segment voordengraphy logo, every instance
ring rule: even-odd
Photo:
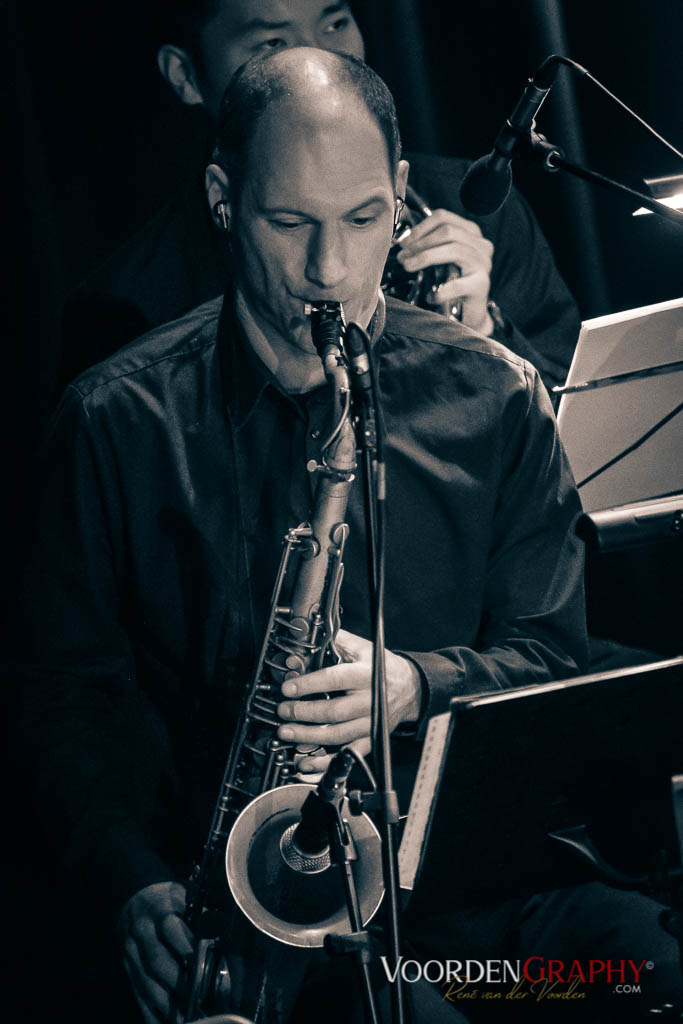
[[[526,1000],[530,1002],[573,1002],[590,999],[591,995],[613,997],[642,994],[641,979],[643,972],[654,969],[653,961],[624,959],[576,959],[568,961],[532,955],[523,961],[494,959],[482,961],[478,960],[433,959],[422,962],[401,957],[396,967],[390,967],[386,957],[380,957],[388,982],[395,983],[399,977],[409,985],[422,980],[442,986],[444,1001],[461,1004],[469,1000],[516,1002]]]
[[[530,957],[523,961],[497,960],[429,960],[423,963],[413,959],[400,958],[397,967],[391,968],[386,957],[382,955],[381,960],[388,982],[394,983],[399,975],[405,983],[414,983],[423,979],[432,983],[453,983],[468,984],[484,982],[488,984],[500,984],[525,980],[530,983],[567,984],[576,983],[639,984],[643,969],[651,969],[653,965],[651,961],[589,959],[567,961],[536,956]]]

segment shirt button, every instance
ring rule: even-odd
[[[317,429],[312,429],[310,432],[310,437],[313,439],[317,440],[320,436],[321,432]]]

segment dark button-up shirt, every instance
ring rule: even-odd
[[[314,496],[306,461],[317,457],[328,414],[326,388],[296,398],[282,392],[246,343],[228,299],[212,302],[127,347],[71,384],[56,414],[45,463],[46,486],[16,631],[22,736],[54,839],[70,867],[109,895],[114,909],[140,887],[185,871],[202,842],[235,722],[236,711],[260,643],[285,531],[306,519]],[[387,432],[388,518],[385,621],[387,647],[407,653],[419,667],[424,685],[423,718],[445,709],[451,696],[550,680],[572,674],[584,655],[582,557],[573,527],[580,507],[545,391],[534,368],[510,351],[440,317],[389,299],[384,333],[374,342]],[[361,487],[351,488],[342,603],[345,629],[370,637]],[[396,742],[399,775],[414,772],[420,743],[410,737]]]

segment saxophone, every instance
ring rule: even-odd
[[[437,301],[438,287],[453,278],[461,275],[460,268],[455,264],[442,264],[430,266],[418,271],[409,271],[404,268],[397,257],[400,250],[400,240],[404,231],[424,218],[432,216],[433,212],[425,200],[417,191],[408,184],[406,188],[405,212],[407,213],[407,224],[400,220],[396,227],[393,244],[389,252],[384,270],[381,287],[384,292],[407,303],[441,314],[453,320],[462,320],[462,303],[457,300],[449,299]]]
[[[264,638],[250,685],[245,695],[202,856],[189,881],[184,919],[196,938],[195,952],[181,977],[171,1024],[185,1024],[211,1013],[243,1008],[235,988],[256,987],[261,991],[249,1011],[255,1019],[269,1022],[279,1019],[267,996],[269,974],[267,950],[273,942],[301,948],[321,947],[326,934],[350,931],[341,881],[329,867],[329,859],[295,862],[285,849],[306,798],[314,787],[297,779],[297,761],[311,753],[311,748],[281,742],[277,737],[280,688],[284,680],[342,660],[334,644],[339,622],[339,595],[343,574],[343,553],[349,530],[344,518],[356,466],[356,443],[352,419],[349,371],[343,349],[345,328],[341,303],[331,302],[307,305],[313,341],[322,360],[331,400],[331,430],[321,447],[321,463],[309,463],[307,469],[319,476],[311,520],[289,530],[284,537],[284,550],[274,586]],[[347,821],[356,855],[354,871],[364,923],[373,915],[382,898],[378,833],[366,815]],[[256,967],[235,967],[232,948],[238,941],[240,958],[248,945]],[[286,580],[292,586],[287,605],[281,603]],[[254,927],[265,938],[265,954],[260,950]]]

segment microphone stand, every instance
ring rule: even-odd
[[[629,199],[629,201],[635,200],[655,214],[671,222],[683,227],[683,213],[667,206],[655,199],[617,181],[566,159],[561,149],[533,130],[526,138],[527,145],[522,148],[522,153],[531,159],[541,163],[542,168],[549,172],[563,170],[579,178],[601,186]]]
[[[613,191],[631,200],[636,200],[647,209],[665,219],[682,226],[683,222],[683,213],[666,206],[651,197],[590,169],[567,160],[560,148],[551,143],[542,135],[535,133],[533,121],[528,133],[520,133],[520,140],[528,144],[522,149],[533,158],[539,160],[546,171],[553,172],[562,169],[579,178]],[[543,63],[534,77],[533,81],[540,76],[545,84],[551,69],[558,65],[566,66],[578,75],[586,78],[613,102],[635,120],[660,142],[681,159],[683,154],[678,150],[643,119],[607,88],[585,68],[574,61],[561,55],[550,55]]]
[[[340,867],[351,931],[351,935],[341,936],[331,934],[325,935],[324,946],[330,955],[341,953],[352,956],[358,974],[367,1024],[380,1024],[375,995],[373,991],[369,965],[372,960],[372,951],[368,934],[363,928],[363,920],[351,864],[357,857],[351,833],[341,814],[341,804],[346,792],[346,781],[355,760],[354,751],[347,747],[342,747],[334,757],[325,775],[327,779],[336,762],[340,767],[340,778],[335,781],[334,790],[322,804],[318,803],[318,815],[324,818],[324,828],[327,834],[331,862]],[[320,801],[320,783],[316,800]]]
[[[679,158],[683,160],[683,154],[609,90],[585,68],[574,61],[561,55],[553,54],[546,59],[528,82],[524,94],[498,134],[491,153],[472,164],[463,178],[460,191],[461,199],[465,208],[476,214],[487,215],[496,212],[506,200],[512,180],[509,163],[520,150],[541,162],[546,171],[553,172],[562,169],[579,178],[604,187],[637,201],[648,210],[678,225],[683,225],[683,214],[640,192],[612,179],[567,160],[560,148],[535,132],[535,118],[552,85],[558,64],[569,68],[575,73],[586,78]],[[487,197],[484,190],[494,187],[492,195]]]
[[[373,633],[372,749],[377,768],[378,784],[377,793],[354,795],[354,806],[364,810],[375,810],[379,818],[385,898],[385,930],[388,959],[396,980],[391,984],[392,1024],[405,1024],[405,996],[400,971],[399,880],[396,831],[399,819],[398,802],[392,779],[389,724],[386,689],[383,607],[384,599],[384,565],[386,484],[384,454],[384,426],[379,399],[377,372],[372,360],[368,335],[357,325],[350,324],[347,331],[347,341],[351,355],[351,383],[358,402],[359,412],[356,425],[358,446],[362,456],[367,532],[368,570]]]

